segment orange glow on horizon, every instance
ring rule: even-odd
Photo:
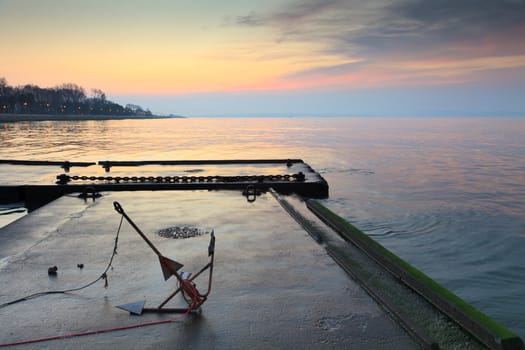
[[[220,33],[194,41],[184,39],[181,34],[172,39],[164,34],[139,45],[129,41],[115,42],[102,38],[94,46],[92,42],[78,41],[71,43],[62,40],[30,42],[16,49],[3,52],[0,63],[6,78],[11,85],[35,84],[46,87],[72,82],[83,87],[89,92],[94,87],[111,94],[180,94],[241,91],[272,91],[320,88],[366,88],[400,86],[458,84],[474,81],[484,72],[525,68],[525,41],[511,49],[515,36],[521,33],[525,34],[525,24],[512,32],[513,37],[508,33],[509,40],[502,33],[495,33],[477,43],[455,43],[451,45],[456,55],[452,56],[413,59],[405,53],[395,57],[358,57],[350,58],[343,55],[322,53],[323,43],[288,42],[285,46],[274,42],[268,33],[261,33],[255,39],[244,33],[239,34],[233,39],[223,39]],[[321,69],[349,65],[349,69],[335,73]],[[511,54],[496,54],[499,48],[507,48]],[[7,45],[15,45],[16,40],[8,38]],[[351,63],[359,63],[356,69]]]

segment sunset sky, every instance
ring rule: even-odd
[[[44,87],[72,82],[84,87],[88,93],[93,87],[105,91],[110,99],[123,104],[132,103],[139,104],[155,113],[171,113],[192,116],[314,116],[347,115],[428,116],[525,115],[525,0],[302,0],[201,0],[195,1],[161,0],[0,0],[0,75],[11,85],[35,84]]]

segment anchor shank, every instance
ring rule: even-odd
[[[119,203],[115,201],[113,204],[116,211],[121,214],[143,239],[150,247],[159,257],[162,257],[162,254],[160,252],[153,244],[145,235],[140,229],[124,211],[124,210]]]

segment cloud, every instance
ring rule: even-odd
[[[435,31],[451,35],[474,34],[493,30],[503,26],[514,25],[523,21],[525,17],[525,1],[487,0],[438,1],[420,1],[407,1],[392,8],[391,14],[405,18],[416,20],[426,25],[429,31]],[[457,32],[458,29],[463,29],[463,32]]]
[[[249,15],[239,16],[235,17],[235,21],[234,19],[235,24],[239,26],[256,27],[265,25],[266,20],[255,12],[253,11],[248,14]]]
[[[485,37],[497,33],[525,24],[525,1],[490,0],[432,1],[417,0],[400,2],[389,7],[386,12],[381,25],[376,26],[371,32],[365,31],[355,40],[370,49],[381,49],[386,46],[395,46],[404,49],[422,49],[435,48],[446,49],[446,45],[461,42],[473,41],[477,43]]]
[[[360,28],[367,27],[369,21],[373,21],[380,12],[377,8],[383,6],[380,1],[372,2],[364,2],[348,0],[311,0],[306,2],[298,1],[268,16],[267,23],[273,26],[279,36],[277,41],[282,42],[291,41],[324,42],[329,46],[331,45],[335,46],[345,40],[347,36],[357,32]]]
[[[303,53],[312,57],[332,56],[340,58],[332,65],[326,63],[289,74],[281,78],[288,80],[306,79],[321,76],[347,75],[355,78],[357,70],[366,70],[378,76],[403,77],[403,81],[409,81],[410,71],[414,72],[414,81],[418,80],[415,74],[437,77],[447,75],[447,66],[460,67],[454,70],[454,81],[459,82],[484,70],[509,69],[522,66],[519,61],[509,59],[516,64],[502,68],[495,64],[499,58],[509,61],[508,56],[525,56],[525,0],[371,0],[367,1],[351,0],[295,0],[270,13],[258,14],[252,13],[245,17],[240,17],[239,25],[256,24],[273,31],[276,41],[281,44],[308,43],[312,51]],[[441,70],[432,65],[437,61],[446,61]],[[426,70],[419,69],[425,65],[426,60],[429,64]],[[435,82],[444,82],[450,79],[436,79]]]
[[[281,9],[281,10],[276,12],[272,15],[273,19],[279,21],[287,23],[307,20],[313,16],[323,13],[328,12],[341,6],[345,2],[340,0],[312,0],[308,1],[302,1],[296,2],[291,5]]]
[[[326,52],[354,57],[358,55],[369,55],[383,53],[392,53],[398,55],[406,54],[408,50],[415,50],[414,54],[437,48],[444,49],[451,43],[473,41],[478,42],[487,36],[525,25],[525,0],[379,0],[360,1],[354,0],[310,0],[308,1],[294,1],[271,13],[260,15],[253,13],[237,18],[237,25],[250,25],[267,26],[273,29],[279,42],[295,41],[319,43]]]
[[[282,78],[291,80],[296,79],[305,79],[314,78],[320,76],[338,76],[342,74],[347,74],[351,72],[355,72],[361,68],[360,62],[352,62],[340,64],[323,66],[292,73],[282,77]]]

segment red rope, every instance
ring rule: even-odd
[[[188,302],[189,306],[186,312],[180,316],[167,320],[155,321],[125,326],[104,329],[77,333],[34,339],[19,341],[18,342],[4,343],[0,344],[0,347],[12,346],[28,344],[76,337],[105,333],[136,328],[169,323],[177,321],[188,315],[191,311],[196,309],[204,303],[205,299],[201,297],[194,283],[189,280],[184,280],[181,284],[181,289],[186,300],[186,295],[189,297],[186,301]]]
[[[204,303],[205,299],[202,298],[195,285],[192,281],[187,279],[182,281],[181,286],[181,291],[184,298],[188,304],[190,309],[196,309]]]
[[[56,336],[34,339],[20,341],[0,344],[0,347],[12,346],[28,344],[49,341],[90,335],[106,333],[110,332],[130,329],[148,326],[158,325],[162,324],[171,323],[179,320],[186,316],[193,309],[189,308],[185,313],[178,317],[166,320],[156,321],[149,322],[131,325],[111,328],[104,329],[92,331],[82,332]]]
[[[0,343],[0,347],[15,346],[55,340],[106,333],[116,331],[131,329],[162,324],[171,323],[180,320],[189,314],[193,310],[198,309],[206,300],[206,296],[201,295],[198,291],[195,284],[190,279],[184,279],[180,284],[182,294],[189,306],[185,313],[177,317],[166,320],[156,321],[118,327],[69,334],[63,335],[40,338],[7,343]],[[103,277],[111,265],[111,263],[116,252],[118,237],[118,231],[115,243],[114,251],[107,269],[102,276],[98,278],[95,282],[104,277]],[[69,291],[82,289],[95,283],[93,282],[88,285],[81,288],[74,289]],[[61,293],[68,291],[60,291]]]

